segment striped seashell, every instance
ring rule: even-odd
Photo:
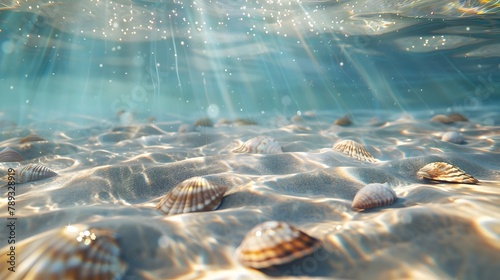
[[[266,136],[260,136],[249,139],[245,142],[239,147],[233,150],[232,152],[239,153],[247,153],[268,154],[275,154],[283,152],[282,148],[278,141],[273,138]]]
[[[184,213],[210,211],[217,209],[220,205],[227,188],[226,186],[221,186],[211,183],[203,177],[193,177],[183,181],[166,194],[157,205],[157,209],[166,214],[171,215]]]
[[[6,267],[0,271],[0,279],[121,279],[128,267],[120,258],[120,249],[115,232],[107,229],[90,228],[83,225],[72,225],[61,229],[56,229],[45,232],[16,243],[16,261],[15,272],[8,271]],[[3,248],[1,252],[10,252],[8,246]]]
[[[333,149],[337,151],[347,155],[347,156],[360,160],[360,161],[375,162],[376,160],[362,145],[352,140],[343,140],[333,145]]]
[[[418,169],[417,175],[422,178],[436,181],[440,181],[454,183],[476,184],[480,182],[459,168],[450,164],[443,162],[434,162],[426,165],[419,170]]]
[[[353,200],[351,207],[354,209],[360,209],[360,210],[390,205],[390,204],[394,203],[397,199],[396,193],[394,191],[387,182],[383,184],[379,183],[375,183],[369,184],[359,190],[356,194]]]
[[[0,162],[20,162],[24,160],[24,158],[16,151],[8,147],[7,147],[1,151],[0,152]]]
[[[259,269],[266,268],[275,265],[285,264],[313,253],[317,249],[321,247],[320,241],[316,238],[312,237],[290,225],[284,222],[274,221],[267,221],[256,226],[247,234],[236,251],[237,258],[240,263],[248,267]]]
[[[14,176],[16,179],[16,183],[20,184],[43,179],[51,177],[57,176],[58,174],[47,167],[41,164],[28,164],[20,169],[20,171]]]
[[[465,142],[464,137],[458,132],[454,131],[450,131],[443,134],[441,140],[445,142],[448,142],[456,144],[461,144]]]

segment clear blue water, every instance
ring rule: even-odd
[[[87,1],[20,1],[20,5],[0,11],[0,90],[2,94],[1,109],[19,123],[33,111],[55,117],[71,113],[108,117],[121,110],[130,111],[144,118],[151,116],[217,117],[255,114],[294,114],[298,111],[325,110],[346,113],[356,109],[400,111],[428,110],[432,114],[437,108],[461,112],[477,111],[484,105],[500,104],[499,1],[211,1]],[[1,1],[6,6],[14,1]]]

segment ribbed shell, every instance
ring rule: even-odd
[[[249,139],[245,142],[239,147],[233,150],[233,152],[238,153],[247,153],[268,154],[272,154],[283,153],[282,148],[278,141],[273,138],[266,136],[260,136]]]
[[[34,236],[22,241],[16,240],[15,248],[16,256],[16,272],[9,272],[3,263],[0,273],[0,279],[120,279],[126,271],[126,265],[120,258],[120,249],[116,235],[113,231],[106,229],[89,228],[83,225],[72,225],[59,229],[51,230]],[[2,252],[10,252],[9,246],[2,248]]]
[[[58,174],[47,167],[41,164],[28,164],[20,169],[14,177],[16,178],[16,183],[25,183],[29,182],[43,179],[51,177],[57,176]]]
[[[333,149],[337,151],[347,155],[347,156],[360,160],[360,161],[375,162],[376,160],[362,145],[352,140],[343,140],[333,145]]]
[[[394,203],[397,199],[396,193],[394,191],[387,183],[382,184],[378,183],[373,183],[367,185],[359,190],[356,194],[353,200],[352,205],[352,209],[366,209],[384,206]]]
[[[312,253],[321,246],[319,240],[308,235],[307,234],[284,222],[272,221],[268,221],[255,226],[245,237],[236,252],[239,262],[246,266],[259,269],[269,267],[275,265],[281,265],[303,257]]]
[[[7,147],[0,151],[0,162],[20,162],[24,160],[24,158],[16,151],[8,147]]]
[[[445,162],[434,162],[426,165],[419,170],[418,169],[417,175],[422,178],[437,181],[456,183],[476,184],[480,182],[479,181],[459,168]]]
[[[221,186],[211,183],[203,177],[194,177],[181,182],[163,197],[157,205],[157,209],[166,214],[169,215],[194,212],[211,211],[218,208],[227,189],[227,186]]]

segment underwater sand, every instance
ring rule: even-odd
[[[310,113],[301,117],[254,117],[255,125],[217,124],[213,127],[197,127],[191,132],[177,132],[181,124],[193,124],[195,120],[158,120],[153,123],[136,120],[124,126],[116,120],[106,122],[88,117],[68,117],[64,122],[37,120],[30,124],[31,130],[21,128],[4,118],[1,123],[0,148],[10,147],[20,152],[25,159],[22,163],[0,163],[1,172],[30,163],[40,163],[57,172],[59,176],[16,185],[16,243],[35,235],[75,224],[114,230],[119,236],[120,258],[128,267],[123,279],[262,279],[274,276],[291,276],[360,279],[495,279],[500,271],[500,112],[484,110],[466,115],[470,121],[445,124],[429,121],[432,116],[427,113],[399,114],[357,112],[352,115],[353,125],[344,127],[331,124],[342,115],[332,113]],[[235,250],[249,230],[257,224],[271,220],[285,221],[321,241],[323,252],[263,271],[246,268],[236,261]],[[230,188],[216,211],[165,216],[155,209],[156,203],[180,182],[195,176],[203,176]],[[351,209],[351,202],[357,191],[368,183],[388,183],[400,198],[392,205],[359,212]],[[457,166],[480,181],[478,185],[439,183],[418,179],[415,173],[426,164],[435,161],[443,161]],[[259,135],[271,136],[281,143],[284,153],[269,155],[232,153],[242,142]],[[379,162],[362,162],[334,151],[332,145],[343,138],[361,142]],[[460,131],[465,138],[465,144],[455,144],[441,141],[441,134],[447,131]],[[2,277],[22,279],[21,273],[9,273],[4,269],[6,244],[2,241]],[[2,221],[8,217],[6,190],[3,186],[0,207]],[[46,140],[21,144],[19,140],[33,132]],[[18,248],[17,257],[19,270],[27,256]],[[2,239],[7,235],[3,226]]]

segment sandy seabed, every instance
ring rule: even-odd
[[[352,116],[353,124],[343,127],[331,123],[340,116],[332,113],[306,114],[300,117],[255,118],[256,125],[243,122],[218,122],[212,127],[185,125],[196,120],[160,120],[149,123],[138,120],[123,125],[118,122],[104,124],[89,117],[69,117],[64,123],[33,121],[31,129],[21,128],[6,119],[1,120],[0,148],[9,147],[19,152],[26,160],[19,163],[0,163],[2,177],[9,168],[16,170],[29,163],[40,163],[57,172],[58,176],[16,185],[15,206],[16,272],[10,272],[5,265],[10,245],[5,241],[9,235],[4,225],[1,233],[2,279],[19,279],[37,275],[37,269],[59,273],[71,265],[57,258],[74,247],[58,233],[69,226],[76,225],[115,232],[117,256],[124,270],[123,279],[262,279],[276,276],[357,279],[496,279],[500,271],[500,112],[482,111],[467,115],[470,121],[447,124],[429,121],[431,116],[422,114],[379,114],[359,113]],[[321,241],[321,249],[306,257],[261,271],[245,267],[236,260],[235,251],[248,231],[256,225],[269,220],[285,221]],[[214,211],[166,216],[155,208],[160,198],[182,181],[195,176],[201,176],[228,187],[220,207]],[[398,199],[393,205],[361,211],[350,208],[355,193],[368,183],[386,183],[396,192]],[[417,177],[416,172],[425,165],[437,161],[447,162],[460,168],[480,181],[477,185],[431,182]],[[243,154],[230,152],[248,139],[262,135],[273,137],[283,146],[283,154]],[[359,161],[332,150],[333,143],[349,138],[363,144],[378,162]],[[459,131],[466,141],[458,144],[442,141],[440,136],[446,131]],[[5,181],[0,202],[0,217],[7,223],[8,194]],[[24,137],[35,133],[45,141],[30,141]]]

